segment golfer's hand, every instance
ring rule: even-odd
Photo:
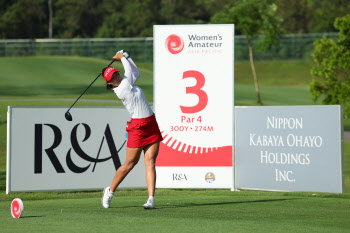
[[[125,56],[121,53],[117,53],[113,58],[118,61],[119,61]]]

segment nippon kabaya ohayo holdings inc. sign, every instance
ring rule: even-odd
[[[236,180],[236,187],[250,189],[301,191],[336,192],[344,192],[343,158],[342,123],[343,116],[341,106],[266,106],[264,107],[235,107],[235,132],[237,136],[235,142]]]

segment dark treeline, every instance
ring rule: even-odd
[[[153,36],[153,25],[176,24],[205,24],[210,23],[212,16],[218,13],[227,5],[234,6],[241,0],[127,0],[121,1],[115,0],[0,0],[0,39],[49,38],[50,12],[52,12],[52,38],[90,38],[95,37],[100,38],[123,37],[144,37]],[[350,0],[275,0],[278,15],[283,21],[282,27],[286,33],[305,33],[332,32],[336,31],[333,25],[335,18],[343,16],[350,11]],[[236,34],[241,33],[237,30]]]

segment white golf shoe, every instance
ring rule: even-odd
[[[152,197],[151,199],[151,196],[143,206],[144,209],[154,209],[154,198]]]
[[[110,206],[111,201],[114,195],[114,192],[111,192],[110,187],[106,187],[104,190],[102,200],[101,198],[102,206],[105,208],[109,208]]]

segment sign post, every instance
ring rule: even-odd
[[[171,26],[154,26],[154,106],[157,119],[164,138],[160,146],[160,150],[157,160],[157,188],[231,188],[233,184],[232,164],[233,156],[233,122],[234,94],[234,25],[173,25]]]

